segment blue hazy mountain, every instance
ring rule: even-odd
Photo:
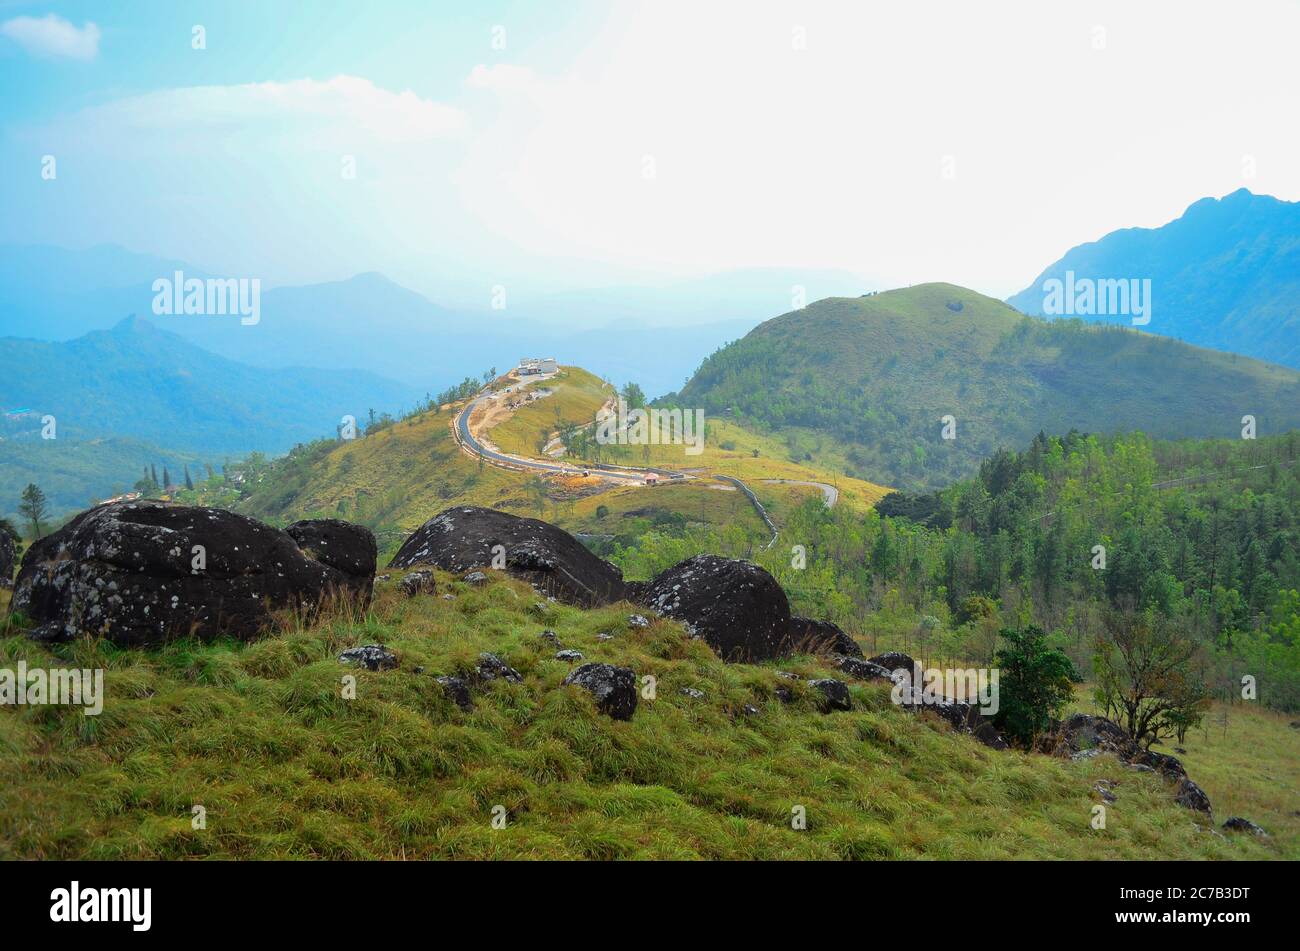
[[[1152,294],[1151,321],[1141,329],[1211,348],[1242,354],[1300,368],[1300,204],[1253,193],[1243,188],[1220,199],[1206,198],[1193,203],[1181,217],[1158,228],[1130,228],[1113,232],[1096,241],[1075,247],[1041,273],[1029,287],[1006,301],[1027,315],[1044,316],[1045,282],[1054,279],[1064,282],[1069,271],[1076,280],[1149,279]],[[1082,317],[1100,321],[1130,323],[1129,317]]]
[[[796,285],[804,287],[808,300],[834,293],[860,292],[860,278],[836,272],[765,269],[730,272],[693,280],[627,288],[611,287],[518,299],[511,297],[507,309],[474,311],[443,307],[377,273],[363,273],[341,281],[262,289],[260,322],[249,326],[232,317],[154,316],[152,281],[182,271],[186,277],[217,276],[191,264],[102,246],[79,252],[47,246],[0,246],[0,335],[58,342],[109,327],[125,314],[135,313],[209,351],[250,366],[273,368],[296,366],[339,370],[355,368],[398,380],[423,392],[435,392],[494,366],[502,370],[523,355],[551,355],[620,382],[635,380],[651,395],[677,389],[710,351],[739,337],[775,311],[790,307]]]
[[[132,317],[67,342],[0,337],[0,511],[10,511],[22,486],[31,481],[42,485],[57,506],[83,506],[93,497],[105,498],[116,488],[132,486],[146,463],[220,462],[256,451],[279,454],[297,443],[332,434],[344,414],[364,422],[370,410],[394,412],[413,406],[425,392],[364,371],[285,367],[276,369],[251,367],[208,352],[146,320]],[[55,439],[41,439],[42,418],[55,417]]]

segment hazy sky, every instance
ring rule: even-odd
[[[0,2],[0,240],[81,246],[109,242],[275,283],[333,279],[377,269],[439,300],[486,301],[492,284],[539,289],[647,281],[748,267],[846,269],[876,288],[945,279],[1001,297],[1020,289],[1067,248],[1120,227],[1160,225],[1201,197],[1248,188],[1292,200],[1300,198],[1299,3],[870,2],[420,3],[237,2],[21,3]],[[41,178],[45,155],[56,157],[56,179]],[[191,48],[195,25],[204,27],[206,49]]]

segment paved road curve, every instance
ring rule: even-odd
[[[645,475],[651,470],[641,470],[631,467],[616,470],[590,469],[569,464],[549,463],[503,453],[485,446],[474,436],[469,425],[470,416],[481,404],[493,398],[493,394],[487,393],[474,398],[462,411],[454,422],[462,446],[472,453],[480,456],[491,462],[513,468],[554,474],[579,475],[585,471],[594,476],[622,483],[645,484]]]
[[[780,484],[804,486],[818,488],[822,492],[827,508],[833,508],[838,500],[839,491],[836,487],[829,484],[812,481],[808,481],[781,479],[763,479],[764,484]]]

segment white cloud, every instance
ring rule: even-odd
[[[220,131],[223,135],[292,137],[295,141],[327,147],[372,141],[384,143],[423,142],[455,135],[463,127],[464,117],[456,108],[420,97],[411,91],[394,92],[378,87],[367,79],[342,74],[327,81],[304,79],[221,86],[198,86],[169,89],[121,99],[86,111],[72,121],[103,125],[139,132],[157,131],[176,136],[195,135],[206,129]]]
[[[101,31],[94,22],[86,22],[80,29],[68,21],[52,13],[42,18],[19,16],[0,24],[0,32],[17,42],[29,53],[40,56],[63,57],[79,60],[92,60],[97,56]]]

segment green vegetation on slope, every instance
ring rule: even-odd
[[[821,714],[805,685],[780,680],[773,666],[726,665],[673,622],[630,628],[627,605],[588,612],[539,602],[528,586],[505,578],[474,589],[439,573],[440,594],[408,600],[387,589],[364,618],[336,617],[308,630],[294,627],[250,645],[178,643],[160,651],[122,651],[82,641],[50,651],[19,636],[0,638],[0,665],[106,667],[107,701],[98,718],[60,706],[0,708],[0,858],[820,858],[1264,858],[1297,855],[1295,829],[1279,826],[1271,839],[1211,836],[1173,801],[1164,781],[1099,760],[1083,763],[987,749],[928,715],[915,716],[892,705],[885,685],[852,687],[854,712]],[[553,628],[565,645],[656,678],[656,699],[642,699],[631,722],[616,722],[597,712],[587,694],[560,683],[570,668],[538,634]],[[433,677],[471,669],[480,651],[495,651],[525,676],[520,685],[497,681],[478,690],[472,713],[453,706]],[[402,656],[400,669],[373,673],[339,665],[340,648],[382,641]],[[1119,801],[1108,808],[1107,829],[1090,829],[1095,781],[1117,780]],[[824,669],[815,658],[795,658],[781,667],[809,676]],[[357,676],[355,700],[342,698],[343,674]],[[791,828],[796,806],[806,809],[807,829]],[[794,703],[776,700],[777,685],[792,686]],[[196,804],[205,808],[206,828],[191,824]],[[506,809],[505,828],[491,825],[496,806]],[[701,690],[703,700],[680,694],[684,686]]]
[[[1282,432],[1300,426],[1300,372],[1121,328],[1023,317],[1005,304],[951,284],[927,284],[855,299],[830,298],[764,323],[746,337],[712,354],[673,402],[736,418],[763,431],[816,431],[840,442],[856,476],[905,488],[936,488],[968,475],[996,449],[1025,445],[1038,431],[1065,432],[1073,428],[1098,433],[1141,430],[1159,438],[1239,436],[1244,415],[1255,416],[1260,434]],[[955,417],[955,439],[943,439],[943,416]]]
[[[779,545],[754,557],[784,585],[796,612],[830,619],[864,636],[872,650],[899,646],[925,661],[991,663],[1002,627],[1040,626],[1087,673],[1099,644],[1110,644],[1117,629],[1133,622],[1174,631],[1194,647],[1189,669],[1213,697],[1239,697],[1242,675],[1256,678],[1259,703],[1279,709],[1300,711],[1300,433],[1254,441],[1157,442],[1139,434],[1104,439],[1090,436],[1040,437],[1023,453],[1001,453],[984,463],[978,476],[929,497],[888,496],[866,515],[810,503],[787,516]],[[696,552],[740,554],[726,537],[706,530],[655,531],[609,552],[630,578],[645,578]],[[1098,544],[1106,548],[1105,568],[1093,568]],[[800,568],[794,546],[806,552],[806,566]]]

